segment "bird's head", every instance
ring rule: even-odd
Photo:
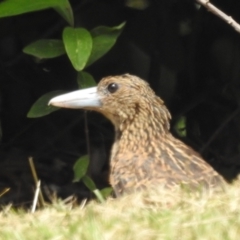
[[[111,120],[117,130],[125,127],[125,125],[134,122],[136,118],[147,127],[147,123],[151,120],[153,125],[160,123],[163,128],[169,129],[169,123],[170,115],[162,100],[157,96],[155,94],[147,82],[135,76],[127,74],[123,75],[106,77],[99,82],[98,86],[86,89],[76,91],[55,97],[50,100],[49,104],[59,107],[80,109],[93,110],[101,113]]]

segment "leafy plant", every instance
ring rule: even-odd
[[[63,55],[63,54],[67,54],[75,70],[78,71],[78,75],[77,79],[78,85],[82,88],[84,88],[96,85],[95,81],[91,74],[83,71],[85,68],[93,63],[103,56],[112,48],[121,32],[125,24],[124,22],[118,26],[112,28],[108,27],[98,27],[89,32],[87,29],[81,28],[76,28],[68,27],[64,28],[62,38],[63,36],[63,40],[49,39],[42,39],[32,43],[23,49],[24,53],[29,54],[35,57],[40,58],[52,58]],[[57,110],[57,108],[45,107],[46,108],[41,107],[49,101],[52,96],[50,92],[49,95],[46,94],[45,98],[41,98],[36,101],[28,113],[28,117],[37,117],[46,115],[52,112]],[[34,115],[32,113],[32,109],[35,109]],[[36,110],[37,108],[39,112],[37,115]]]
[[[84,182],[85,186],[86,186],[95,194],[97,198],[100,202],[104,202],[106,197],[108,197],[112,192],[112,188],[105,188],[101,190],[97,189],[96,185],[95,184],[91,178],[87,175],[87,172],[89,164],[89,155],[85,155],[81,157],[75,162],[75,163],[73,167],[74,173],[74,178],[73,182],[77,182],[81,180]]]
[[[112,48],[121,32],[125,24],[124,22],[118,26],[112,28],[108,27],[98,27],[89,32],[87,29],[81,28],[66,27],[63,31],[63,40],[49,39],[42,39],[32,43],[23,49],[24,53],[29,54],[35,57],[40,58],[53,58],[62,55],[66,53],[70,60],[75,70],[78,71],[78,75],[77,79],[78,85],[82,88],[91,86],[96,85],[94,79],[91,74],[84,71],[83,70],[103,56]],[[49,92],[49,98],[41,98],[36,101],[28,113],[28,117],[37,117],[46,115],[56,110],[56,108],[47,108],[37,107],[40,105],[46,104],[47,100],[50,100],[51,95]],[[39,109],[39,114],[32,114],[31,110],[34,109]]]
[[[31,0],[6,0],[0,2],[0,17],[8,17],[25,13],[52,8],[56,11],[67,21],[69,25],[63,29],[62,35],[62,39],[40,39],[30,44],[23,49],[24,53],[28,54],[40,59],[44,59],[55,58],[66,53],[74,68],[78,73],[77,78],[78,87],[84,88],[96,85],[95,81],[91,74],[83,70],[95,62],[103,56],[113,47],[124,27],[125,23],[119,25],[114,27],[99,26],[89,31],[84,28],[74,27],[74,18],[71,6],[68,0],[39,0],[35,1]],[[97,190],[95,184],[87,175],[87,171],[89,160],[89,156],[84,156],[76,161],[74,168],[74,181],[82,180],[89,189],[94,192],[94,193],[101,202],[105,198],[103,197],[110,194],[110,189],[105,189],[101,191]],[[27,115],[27,117],[31,118],[42,117],[59,109],[48,105],[48,103],[51,98],[62,93],[58,91],[53,91],[41,96],[32,106]]]
[[[68,22],[70,26],[64,27],[62,35],[62,39],[40,39],[30,44],[23,49],[24,53],[28,54],[40,59],[45,59],[54,58],[66,54],[69,58],[75,70],[79,72],[77,80],[79,86],[86,87],[92,86],[96,84],[93,77],[88,73],[82,71],[107,53],[114,45],[117,39],[121,33],[125,24],[123,23],[114,27],[99,26],[89,31],[84,28],[78,28],[74,27],[74,18],[72,9],[68,0],[40,0],[36,1],[28,0],[7,0],[0,3],[0,17],[7,17],[35,11],[44,10],[42,9],[52,8],[56,11]],[[43,116],[57,110],[57,108],[49,107],[47,105],[48,100],[53,96],[52,93],[48,93],[43,96],[34,103],[27,116],[33,118]],[[82,80],[85,83],[81,83]]]
[[[49,99],[53,98],[55,96],[65,93],[64,91],[57,90],[45,94],[38,99],[32,106],[29,111],[26,117],[33,118],[41,117],[47,114],[55,111],[59,109],[59,108],[52,106],[48,105]]]
[[[177,134],[181,137],[185,137],[187,136],[186,123],[186,118],[185,116],[181,116],[176,123],[174,127],[175,130]]]

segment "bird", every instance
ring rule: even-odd
[[[144,189],[153,188],[161,184],[165,188],[172,188],[175,186],[187,185],[194,189],[203,186],[207,188],[212,188],[221,185],[225,182],[222,176],[216,171],[192,148],[173,136],[170,131],[170,123],[171,115],[163,101],[151,88],[148,82],[136,76],[129,74],[122,74],[124,75],[109,76],[102,79],[96,87],[78,90],[52,98],[48,104],[58,107],[89,110],[96,111],[102,114],[111,121],[115,129],[115,139],[111,151],[109,181],[117,197],[126,194]]]

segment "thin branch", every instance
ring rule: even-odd
[[[227,117],[217,129],[212,135],[205,145],[201,148],[200,153],[203,153],[216,138],[222,131],[227,125],[230,121],[234,119],[240,112],[240,108],[237,108],[231,115]]]
[[[34,213],[36,209],[37,203],[39,198],[40,188],[41,182],[42,181],[38,180],[34,196],[33,204],[31,209],[31,213]]]
[[[227,15],[222,11],[216,7],[212,4],[211,4],[209,0],[196,0],[196,2],[197,2],[203,6],[209,11],[216,15],[220,18],[222,19],[235,29],[236,31],[240,33],[240,26],[232,17]]]
[[[85,200],[84,198],[80,205],[80,209],[82,210],[85,206],[87,202],[87,201],[86,197]]]
[[[84,114],[84,119],[85,129],[86,143],[87,151],[89,158],[90,161],[90,150],[91,152],[90,145],[90,139],[89,135],[88,122],[87,115],[87,111],[85,111]],[[92,173],[91,175],[91,169],[89,166],[87,172],[89,177],[91,177]],[[89,165],[90,167],[90,164]]]
[[[89,135],[88,122],[87,115],[87,111],[84,112],[84,117],[85,131],[86,142],[87,152],[90,157],[90,140]]]
[[[1,197],[11,189],[9,188],[4,188],[6,189],[2,189],[4,190],[0,192],[0,197]]]
[[[31,157],[29,157],[29,163],[30,167],[33,177],[36,187],[36,189],[39,181],[36,171],[35,166],[33,160],[33,158]],[[40,190],[39,197],[39,201],[42,207],[43,205],[44,207],[45,203],[41,189]]]

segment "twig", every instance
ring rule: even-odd
[[[83,200],[80,205],[80,206],[81,211],[85,206],[87,202],[87,198],[83,199]]]
[[[11,189],[9,188],[5,188],[4,190],[0,192],[0,197],[1,197]]]
[[[226,118],[223,122],[212,135],[205,145],[201,148],[200,152],[203,153],[206,149],[212,142],[217,136],[231,120],[233,120],[240,112],[240,108],[239,108],[235,110],[231,115]]]
[[[84,114],[84,118],[85,130],[86,140],[87,148],[87,152],[90,156],[90,144],[89,133],[88,124],[87,113],[85,110]]]
[[[38,180],[34,196],[33,205],[32,206],[31,213],[34,213],[36,209],[36,206],[37,204],[40,191],[40,188],[41,182],[42,181]]]
[[[233,27],[236,31],[240,33],[240,26],[232,17],[227,15],[222,11],[216,7],[212,4],[211,4],[209,0],[196,0],[196,2],[197,2],[203,6],[209,11],[216,15],[223,20]]]
[[[87,111],[85,111],[84,114],[84,118],[85,130],[86,140],[87,148],[87,152],[90,160],[90,140],[89,135],[88,122],[87,115]],[[88,170],[88,174],[91,178],[91,172],[89,167]]]
[[[33,158],[31,157],[29,157],[29,162],[31,170],[33,177],[36,187],[37,187],[39,181],[35,168],[33,161]],[[45,202],[40,188],[39,197],[39,202],[42,207],[45,205]]]

